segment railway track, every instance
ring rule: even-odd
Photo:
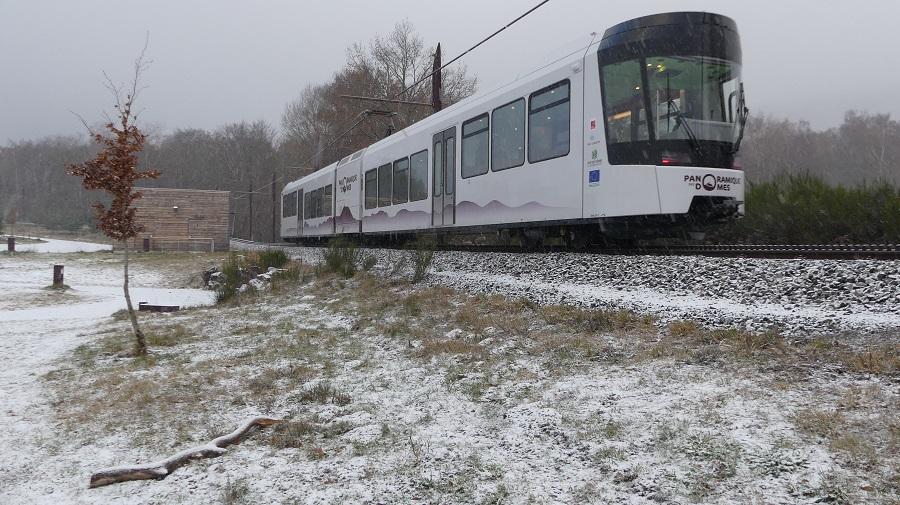
[[[454,244],[445,244],[435,247],[439,250],[510,253],[557,252],[577,252],[597,254],[646,255],[664,256],[669,255],[765,258],[789,259],[793,258],[816,259],[861,259],[900,260],[900,244],[817,244],[795,245],[747,244],[690,245],[652,245],[620,247],[594,246],[579,250],[573,250],[560,246],[547,246],[531,249],[514,246]],[[242,239],[232,239],[233,243],[249,246],[284,247],[299,247],[291,243],[265,243],[253,242]],[[412,248],[408,246],[379,245],[374,247]]]

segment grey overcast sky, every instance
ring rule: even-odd
[[[308,83],[325,81],[343,64],[347,45],[390,31],[397,20],[410,19],[428,44],[441,41],[446,61],[534,5],[538,0],[455,0],[449,3],[420,0],[241,1],[233,0],[156,0],[152,2],[117,0],[0,0],[0,144],[50,135],[79,133],[83,130],[73,111],[94,122],[111,103],[101,78],[104,70],[117,81],[127,81],[148,30],[151,40],[148,56],[153,62],[144,77],[147,88],[142,94],[143,121],[167,131],[188,127],[213,128],[229,122],[263,119],[278,128],[283,107]],[[900,101],[892,99],[900,82],[898,62],[900,3],[895,0],[828,1],[820,0],[628,0],[551,0],[548,4],[463,59],[470,72],[479,77],[479,89],[488,90],[539,64],[537,58],[583,34],[603,31],[615,23],[646,14],[678,10],[705,10],[729,15],[737,21],[743,42],[745,81],[752,112],[809,121],[816,129],[838,125],[847,109],[900,114]]]

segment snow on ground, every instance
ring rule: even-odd
[[[16,245],[16,250],[20,252],[53,253],[87,252],[112,251],[112,245],[65,240],[56,239],[42,238],[42,242],[36,243],[25,243]]]
[[[92,315],[85,307],[114,296],[119,265],[100,254],[0,258],[0,282],[14,293],[39,294],[50,276],[49,261],[66,260],[68,282],[83,304],[82,310],[49,305],[19,311],[0,299],[0,460],[12,463],[0,466],[0,503],[565,503],[894,503],[900,494],[897,484],[900,386],[894,373],[851,373],[827,356],[804,354],[800,362],[774,342],[672,342],[642,318],[630,316],[588,330],[578,324],[576,313],[555,313],[513,298],[472,296],[442,288],[450,269],[434,272],[432,288],[363,275],[347,280],[305,272],[300,279],[235,303],[142,319],[160,339],[149,361],[118,357],[116,335],[127,335],[127,322]],[[252,435],[218,459],[193,461],[162,481],[131,482],[90,490],[86,486],[91,470],[160,459],[233,430],[246,417],[258,414],[283,417],[292,423]],[[136,283],[161,296],[172,278],[156,270],[136,266]],[[497,281],[479,274],[466,282],[487,284]],[[377,270],[389,277],[391,264],[384,260]],[[827,353],[829,342],[816,342],[815,352]],[[861,366],[875,369],[874,354]]]
[[[112,313],[125,307],[121,284],[121,267],[119,259],[96,253],[68,255],[21,254],[0,256],[0,351],[0,452],[0,503],[42,502],[51,503],[66,502],[67,492],[48,484],[42,468],[52,456],[46,452],[45,442],[64,435],[54,431],[51,410],[38,378],[55,368],[55,362],[76,347],[93,339],[97,326],[109,320]],[[136,265],[133,269],[133,300],[188,306],[211,303],[211,294],[200,290],[170,289],[161,286],[165,282],[159,273]],[[52,282],[52,265],[48,260],[66,263],[66,283],[72,288],[63,292],[45,289]],[[46,252],[99,250],[95,244],[48,240]],[[37,495],[19,494],[26,488],[34,489]]]

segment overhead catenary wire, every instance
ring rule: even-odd
[[[542,0],[522,14],[484,38],[437,69],[430,72],[413,83],[398,93],[384,100],[390,101],[398,99],[410,90],[417,86],[435,74],[442,71],[446,68],[494,37],[532,13],[550,1],[551,0]],[[314,153],[301,161],[296,168],[301,168],[314,159],[346,135],[352,131],[368,117],[369,109],[359,114],[353,119],[358,119],[354,124],[320,148]],[[269,184],[272,186],[285,178],[287,174],[283,174]],[[254,194],[268,194],[270,190],[264,191],[255,191]]]

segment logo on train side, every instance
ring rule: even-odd
[[[343,177],[338,181],[338,185],[342,193],[352,190],[352,183],[356,182],[358,177],[356,174],[347,177]]]
[[[689,186],[696,190],[715,191],[731,191],[733,185],[738,185],[742,183],[742,177],[736,176],[718,176],[711,174],[703,175],[684,175],[684,181]]]

